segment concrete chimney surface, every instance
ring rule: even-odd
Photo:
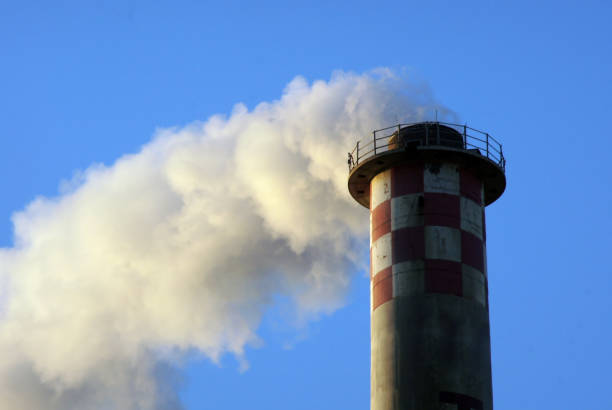
[[[375,154],[353,168],[349,177],[349,190],[360,204],[367,197],[370,213],[371,303],[371,410],[469,409],[488,410],[493,409],[490,348],[489,313],[486,260],[485,205],[497,199],[505,188],[504,169],[489,159],[464,147],[457,147],[457,141],[464,141],[459,133],[446,132],[453,146],[413,144],[406,144],[401,135],[410,135],[410,142],[420,139],[418,129],[427,130],[427,124],[389,139],[389,147],[381,155]]]

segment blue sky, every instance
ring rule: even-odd
[[[2,149],[0,153],[0,246],[12,246],[11,213],[22,209],[37,196],[56,196],[60,182],[94,163],[110,164],[123,154],[135,152],[161,127],[182,126],[218,113],[229,114],[238,101],[252,109],[258,102],[276,100],[293,77],[328,80],[335,69],[360,73],[378,67],[390,67],[431,89],[436,99],[477,129],[487,130],[505,145],[508,184],[505,196],[486,210],[491,317],[494,400],[497,409],[611,409],[612,403],[608,390],[612,334],[612,269],[607,259],[610,243],[612,196],[609,153],[612,148],[606,119],[611,118],[612,10],[606,2],[385,2],[247,3],[243,2],[102,2],[4,3],[0,17],[0,109]],[[230,354],[218,366],[195,353],[176,374],[185,409],[274,409],[369,408],[369,302],[367,278],[355,272],[345,307],[297,330],[283,319],[282,300],[265,316],[258,333],[264,344],[246,351],[249,368],[245,373]]]

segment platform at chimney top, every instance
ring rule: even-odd
[[[353,198],[367,209],[370,204],[370,192],[369,185],[372,178],[379,173],[400,164],[408,163],[448,161],[459,164],[463,167],[471,169],[484,180],[484,197],[485,205],[489,205],[500,197],[504,191],[506,185],[505,168],[506,164],[501,144],[487,133],[463,125],[440,122],[420,122],[409,124],[401,124],[375,131],[369,137],[358,142],[348,157],[349,174],[348,185],[349,191]]]

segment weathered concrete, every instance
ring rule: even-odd
[[[483,210],[481,206],[469,198],[462,197],[460,198],[461,212],[461,229],[470,232],[483,241]]]
[[[393,388],[396,401],[393,406],[374,406],[373,409],[382,410],[395,409],[410,410],[437,409],[440,405],[440,392],[453,392],[472,397],[482,402],[483,409],[492,409],[491,365],[490,360],[489,320],[487,308],[468,299],[446,294],[421,294],[394,299],[394,330],[393,343],[387,345],[387,351],[381,355],[391,355],[394,364],[395,378]],[[378,345],[379,352],[386,350]]]
[[[413,295],[395,298],[376,309],[372,316],[372,385],[371,410],[403,409],[407,410],[440,409],[440,392],[459,392],[482,402],[482,409],[492,409],[491,372],[488,311],[468,300],[449,295],[433,294]]]
[[[444,226],[425,226],[425,258],[430,259],[447,260],[461,262],[461,231],[456,229]]]
[[[424,222],[423,220],[424,216],[421,210],[423,206],[423,194],[409,194],[391,198],[391,230],[397,230],[406,227],[422,226]]]
[[[425,168],[424,177],[424,188],[425,192],[429,192],[444,193],[454,195],[459,195],[459,169],[455,164],[443,162],[441,163],[428,163]]]
[[[493,409],[492,394],[484,219],[484,184],[471,169],[461,162],[432,162],[399,164],[376,175],[370,182],[371,238],[371,410],[396,410],[465,409],[488,410]]]
[[[371,409],[376,410],[399,409],[397,406],[399,397],[397,373],[397,351],[399,347],[397,345],[396,318],[395,299],[394,299],[382,305],[372,312],[371,327]]]

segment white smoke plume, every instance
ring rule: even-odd
[[[288,85],[279,100],[260,104],[251,111],[239,103],[229,117],[218,116],[180,128],[160,130],[138,153],[123,156],[110,166],[93,165],[64,186],[56,198],[38,198],[14,216],[14,246],[0,250],[0,396],[1,407],[13,410],[62,409],[181,409],[176,389],[177,356],[194,349],[215,361],[228,352],[242,360],[246,346],[258,344],[257,327],[277,294],[292,300],[298,320],[308,321],[341,307],[350,277],[366,265],[367,213],[346,193],[347,154],[358,137],[366,136],[375,128],[399,122],[420,120],[436,108],[427,87],[414,86],[389,70],[381,69],[364,74],[335,73],[329,81],[308,82],[299,76]]]

